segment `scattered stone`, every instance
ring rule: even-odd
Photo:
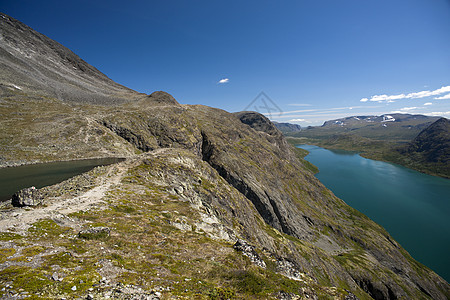
[[[64,279],[65,275],[66,274],[56,272],[54,274],[53,272],[51,279],[55,281],[62,281]]]
[[[260,258],[258,254],[255,250],[253,246],[249,245],[246,241],[240,239],[234,244],[233,248],[238,251],[242,252],[242,254],[250,258],[251,261],[256,265],[263,268],[266,268],[266,265],[264,261]]]
[[[43,197],[39,191],[39,190],[32,186],[33,187],[26,188],[19,191],[15,193],[12,197],[12,205],[16,207],[33,206],[40,205],[43,201]]]
[[[357,296],[350,292],[346,290],[348,293],[344,299],[345,300],[359,300],[359,298]]]
[[[71,289],[72,291],[76,291],[77,289],[76,285],[75,287],[74,285]]]
[[[298,271],[298,270],[293,263],[287,260],[282,259],[276,261],[277,268],[277,272],[291,279],[298,281],[304,281],[304,274]]]

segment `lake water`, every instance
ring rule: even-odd
[[[382,226],[417,260],[429,267],[449,282],[450,278],[450,180],[428,175],[397,165],[364,158],[353,152],[343,151],[331,151],[316,146],[306,145],[299,146],[311,153],[304,158],[317,166],[320,171],[316,176],[320,181],[348,204],[363,213]]]
[[[0,201],[4,201],[10,199],[15,192],[21,189],[32,186],[39,188],[61,182],[71,177],[81,174],[90,170],[97,166],[104,165],[108,165],[123,160],[119,158],[103,158],[101,159],[93,159],[46,163],[20,166],[16,167],[2,168],[0,170]]]

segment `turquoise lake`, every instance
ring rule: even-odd
[[[310,152],[305,159],[318,167],[320,172],[315,176],[337,196],[342,199],[349,205],[363,213],[382,226],[417,260],[430,268],[449,282],[450,278],[450,180],[425,174],[397,165],[364,158],[353,152],[343,151],[333,151],[310,145],[301,145],[297,146]]]
[[[10,199],[15,192],[21,189],[32,186],[39,188],[46,186],[55,184],[77,175],[81,174],[90,170],[97,166],[103,165],[107,165],[124,160],[119,158],[101,158],[99,159],[92,159],[68,161],[45,163],[20,166],[16,167],[2,168],[0,170],[0,201],[4,201]]]

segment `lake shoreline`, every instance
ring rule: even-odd
[[[305,139],[299,138],[288,137],[285,137],[289,143],[295,147],[303,144],[312,145],[326,149],[331,150],[341,150],[353,152],[356,152],[362,157],[373,160],[389,163],[397,165],[425,174],[433,176],[450,180],[450,176],[446,176],[445,174],[436,173],[426,169],[422,168],[414,168],[407,164],[403,164],[397,160],[396,161],[387,159],[384,156],[384,152],[380,152],[374,151],[372,152],[362,149],[343,147],[345,146],[334,145],[330,146],[320,142],[311,140],[306,138]]]
[[[83,161],[87,160],[108,159],[122,159],[124,160],[130,157],[118,156],[112,156],[108,155],[110,156],[102,156],[90,157],[76,158],[60,160],[48,160],[50,161],[33,160],[29,161],[25,160],[17,162],[0,162],[0,170],[2,169],[18,167],[23,166],[28,166],[41,164],[54,163],[64,162]]]
[[[126,158],[120,157],[109,157],[105,158],[83,159],[78,160],[58,161],[44,163],[28,164],[0,169],[0,202],[8,201],[14,193],[24,188],[34,186],[38,189],[47,186],[54,185],[73,177],[87,172],[96,167],[109,165],[127,160]]]
[[[450,280],[450,259],[446,256],[450,247],[450,223],[448,219],[450,212],[450,204],[447,200],[450,193],[450,182],[445,178],[425,174],[397,164],[365,158],[358,153],[345,151],[340,148],[338,152],[313,145],[298,145],[303,149],[309,152],[305,159],[319,168],[319,172],[315,176],[339,198],[352,207],[361,212],[382,226],[416,259],[434,270],[446,280]]]

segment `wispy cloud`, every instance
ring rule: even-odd
[[[302,103],[293,103],[289,104],[286,105],[290,106],[312,106],[312,104]]]
[[[450,99],[450,94],[445,95],[440,97],[433,98],[435,99],[438,100]]]
[[[222,84],[227,83],[229,82],[229,78],[224,78],[220,80],[219,79],[218,84]]]
[[[394,100],[407,99],[415,99],[428,97],[435,96],[446,93],[450,92],[450,86],[444,86],[440,88],[432,91],[428,90],[418,92],[414,92],[406,94],[388,95],[387,94],[375,95],[369,98],[364,98],[360,99],[360,102],[366,102],[370,101],[375,102],[388,102],[386,103],[394,102]],[[434,99],[450,99],[450,94],[440,97]]]
[[[416,110],[419,108],[417,107],[404,107],[397,110],[389,112],[392,113],[409,113],[414,110]]]
[[[429,106],[433,104],[434,103],[428,102],[423,104],[425,105],[423,106]]]
[[[341,107],[328,108],[318,109],[308,109],[300,110],[284,111],[283,114],[286,118],[290,118],[289,114],[299,113],[310,112],[314,112],[318,114],[323,113],[327,113],[337,111],[348,110],[364,108],[364,109],[371,108],[377,108],[382,107],[377,105],[378,106],[361,106]]]
[[[303,119],[292,119],[287,122],[309,122],[307,120]]]
[[[433,116],[439,116],[446,117],[450,117],[450,111],[445,111],[447,112],[436,112],[424,113],[424,115]]]
[[[318,111],[318,109],[307,109],[303,110],[299,110],[285,111],[282,113],[285,114],[297,113],[304,112],[311,112]]]

